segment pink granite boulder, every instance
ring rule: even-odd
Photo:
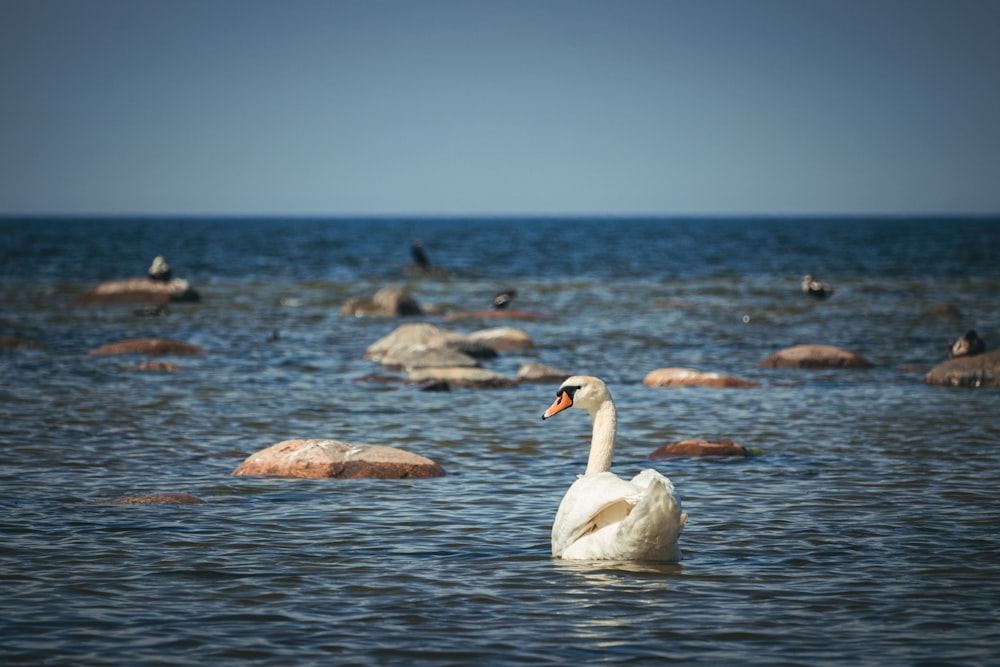
[[[747,388],[761,386],[755,382],[713,372],[704,372],[686,368],[662,368],[649,372],[642,382],[646,387],[703,386],[731,388]]]
[[[235,476],[268,476],[302,478],[373,478],[386,479],[425,478],[442,476],[445,472],[437,463],[424,457],[396,448],[326,439],[295,440],[284,441],[250,455],[231,474]]]
[[[821,345],[807,344],[794,346],[782,350],[771,355],[757,364],[757,368],[846,368],[859,369],[872,368],[873,364],[859,355],[849,351],[830,345]]]
[[[750,455],[750,451],[742,445],[731,440],[710,440],[698,438],[685,439],[662,446],[649,454],[648,459],[655,459],[673,457],[745,457]]]

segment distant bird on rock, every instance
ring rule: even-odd
[[[810,274],[806,274],[802,279],[801,286],[803,293],[811,297],[821,300],[833,295],[835,293],[835,289]]]
[[[972,356],[980,354],[986,351],[985,343],[977,334],[974,330],[969,330],[968,332],[954,341],[949,350],[949,359],[952,359],[965,356]]]
[[[499,310],[506,309],[516,295],[516,290],[510,289],[501,292],[495,295],[492,301],[493,308]]]
[[[163,256],[156,256],[148,270],[148,277],[153,280],[168,282],[172,279],[172,273],[170,268]]]
[[[411,254],[415,264],[422,269],[428,269],[431,265],[430,261],[426,253],[423,249],[423,245],[421,239],[414,239],[411,243]]]

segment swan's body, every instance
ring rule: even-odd
[[[557,392],[557,399],[542,416],[543,420],[570,407],[586,409],[593,419],[593,435],[586,473],[572,484],[560,504],[552,529],[552,555],[567,559],[608,560],[649,560],[675,562],[682,558],[677,543],[687,517],[669,479],[652,469],[643,470],[630,481],[623,480],[610,472],[617,421],[614,403],[603,381],[591,376],[573,376],[564,381]]]

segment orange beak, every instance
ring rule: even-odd
[[[573,401],[569,392],[564,391],[559,394],[551,406],[543,413],[542,418],[543,420],[573,406]]]

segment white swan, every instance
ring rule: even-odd
[[[541,416],[546,419],[570,407],[587,409],[593,421],[592,441],[586,472],[572,484],[560,504],[552,529],[551,540],[553,556],[568,559],[603,560],[643,560],[677,562],[682,558],[677,542],[687,518],[670,480],[653,469],[645,469],[628,482],[610,472],[617,420],[614,402],[604,382],[593,376],[573,376],[564,381],[558,390],[556,400]]]

